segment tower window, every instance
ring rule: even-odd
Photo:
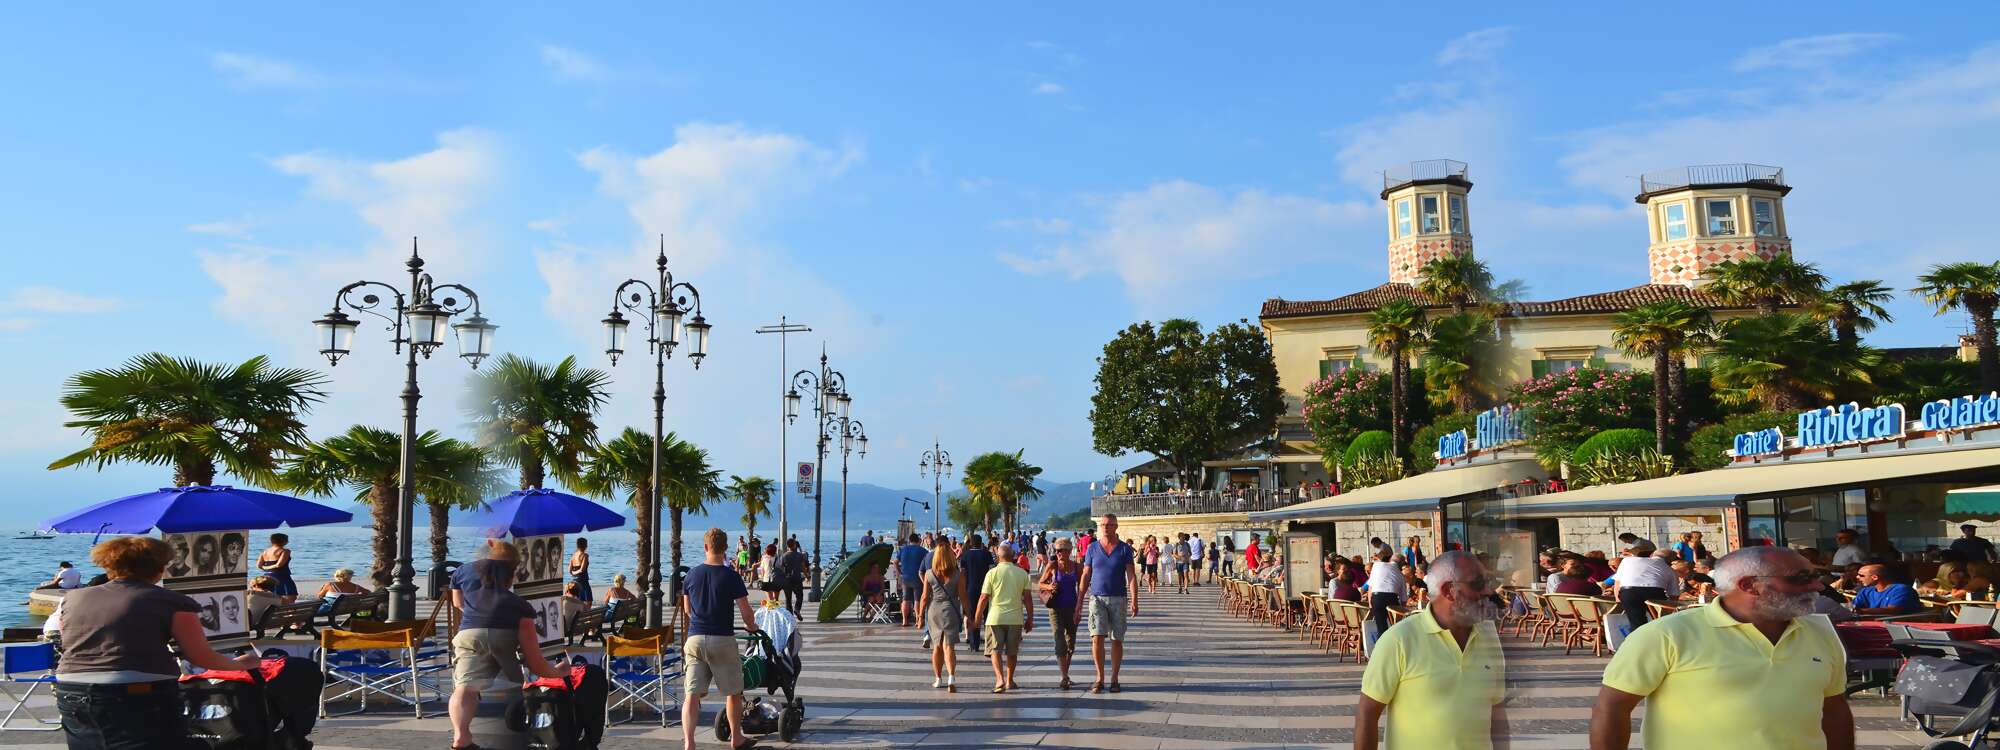
[[[1413,235],[1412,226],[1411,204],[1407,198],[1398,201],[1396,205],[1397,221],[1397,233],[1399,237]]]
[[[1765,199],[1754,199],[1752,203],[1753,209],[1753,229],[1755,234],[1760,237],[1773,237],[1777,236],[1775,213],[1775,202]]]
[[[1465,212],[1465,203],[1463,197],[1454,195],[1450,197],[1448,202],[1450,227],[1453,234],[1462,235],[1467,234],[1467,224]]]
[[[1709,199],[1704,202],[1704,208],[1707,219],[1707,236],[1728,236],[1737,234],[1736,219],[1733,213],[1733,201],[1726,199]]]
[[[1687,209],[1687,203],[1669,203],[1662,208],[1664,238],[1669,241],[1684,240],[1689,236]]]
[[[1420,197],[1421,207],[1420,211],[1422,232],[1426,234],[1436,233],[1440,231],[1440,209],[1438,195],[1425,195]]]

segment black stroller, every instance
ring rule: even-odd
[[[784,742],[794,741],[801,731],[805,710],[804,702],[796,697],[796,687],[801,665],[799,654],[800,635],[793,627],[784,648],[778,647],[764,630],[738,635],[743,644],[744,683],[747,702],[743,710],[742,727],[745,734],[768,734],[776,731]],[[726,744],[732,741],[726,712],[717,712],[714,726],[716,739]],[[785,697],[782,703],[762,697],[748,698],[749,693],[761,687],[770,697],[782,690]],[[787,618],[790,611],[778,609]]]
[[[1901,697],[1904,714],[1914,719],[1924,734],[1937,739],[1923,750],[1976,750],[1993,747],[1988,736],[1996,729],[1995,714],[2000,705],[2000,648],[1959,641],[1897,639],[1890,644],[1907,659],[1896,677],[1895,690]]]

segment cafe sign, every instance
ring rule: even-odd
[[[1511,405],[1503,405],[1480,413],[1476,418],[1474,431],[1461,430],[1438,437],[1436,457],[1441,460],[1464,457],[1474,450],[1487,449],[1526,439],[1526,433],[1522,423],[1522,412]]]
[[[1904,437],[1909,426],[1905,407],[1897,403],[1865,408],[1855,402],[1836,407],[1830,406],[1797,414],[1795,434],[1788,444],[1782,431],[1772,428],[1740,434],[1735,437],[1732,454],[1739,457],[1781,453],[1788,448],[1813,448],[1898,439]],[[1915,429],[1925,432],[1939,432],[2000,425],[2000,392],[1982,395],[1971,395],[1925,403],[1919,410]]]
[[[1897,438],[1905,431],[1904,408],[1899,404],[1863,408],[1851,402],[1838,408],[1827,407],[1799,414],[1797,421],[1797,446],[1812,447]]]
[[[1920,422],[1923,429],[1930,430],[1962,429],[2000,423],[2000,394],[1990,393],[1983,396],[1968,395],[1955,399],[1946,399],[1924,404],[1920,411]]]

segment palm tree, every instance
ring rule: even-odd
[[[374,533],[371,572],[391,571],[395,565],[400,483],[401,437],[395,432],[357,424],[340,434],[322,441],[307,443],[286,460],[279,480],[285,489],[317,495],[332,495],[339,486],[355,490],[357,500],[370,506]],[[504,482],[498,469],[490,467],[485,453],[475,446],[428,431],[418,436],[413,444],[416,491],[431,508],[431,540],[433,564],[441,565],[446,555],[448,512],[449,507],[479,507],[485,495]]]
[[[1921,285],[1911,290],[1936,307],[1937,314],[1942,315],[1954,309],[1962,309],[1970,316],[1980,373],[1980,391],[2000,390],[2000,348],[1996,348],[1996,328],[1994,318],[1996,307],[2000,307],[2000,263],[1960,262],[1933,266],[1930,272],[1917,277]]]
[[[635,569],[642,587],[648,583],[650,556],[654,490],[652,484],[652,440],[650,435],[628,427],[616,437],[593,447],[586,456],[576,480],[569,484],[583,494],[602,499],[617,499],[621,494],[633,509],[637,536]]]
[[[1711,325],[1709,310],[1703,307],[1678,300],[1663,300],[1642,305],[1616,316],[1613,334],[1616,342],[1626,353],[1653,357],[1656,452],[1667,456],[1670,434],[1675,433],[1681,404],[1673,403],[1674,361],[1690,335],[1697,335]]]
[[[1485,301],[1491,296],[1495,279],[1486,264],[1466,253],[1439,257],[1419,268],[1419,280],[1415,288],[1430,300],[1449,304],[1454,315],[1463,315],[1472,303]]]
[[[1873,331],[1877,321],[1894,323],[1892,315],[1881,305],[1893,299],[1893,291],[1879,280],[1859,280],[1832,287],[1824,293],[1819,304],[1814,306],[1814,315],[1832,325],[1838,340],[1850,343],[1859,343],[1859,333]]]
[[[1725,261],[1703,272],[1707,282],[1703,289],[1728,304],[1754,306],[1761,315],[1774,315],[1785,300],[1804,302],[1816,300],[1822,293],[1829,280],[1814,264],[1800,262],[1787,255],[1782,255],[1769,259],[1751,258]]]
[[[1371,314],[1367,334],[1375,351],[1388,357],[1391,362],[1391,430],[1398,462],[1406,446],[1409,428],[1407,411],[1410,374],[1409,351],[1423,342],[1426,328],[1424,308],[1409,299],[1397,299],[1383,305]]]
[[[251,484],[276,487],[278,457],[305,440],[300,414],[323,397],[324,377],[311,369],[274,368],[266,356],[255,356],[234,367],[152,353],[135,357],[119,368],[78,372],[66,381],[60,403],[75,417],[64,426],[86,430],[92,444],[49,464],[51,470],[88,464],[100,469],[113,463],[128,462],[172,466],[174,486],[214,485],[218,464]]]
[[[1427,344],[1423,356],[1422,367],[1428,398],[1434,407],[1452,406],[1460,413],[1471,413],[1494,396],[1493,378],[1489,368],[1496,359],[1493,355],[1496,342],[1492,317],[1479,312],[1450,315],[1432,322],[1425,336]]]
[[[769,515],[770,500],[775,488],[774,480],[758,476],[744,477],[730,475],[730,482],[727,488],[727,493],[737,498],[744,504],[744,514],[741,519],[745,525],[747,537],[756,538],[755,530],[758,519]]]
[[[1872,383],[1870,372],[1881,362],[1880,352],[1869,347],[1836,341],[1824,325],[1806,315],[1788,313],[1739,319],[1730,323],[1713,347],[1712,376],[1719,397],[1737,403],[1757,401],[1770,410],[1790,412],[1809,408],[1813,403],[1834,399],[1839,392],[1854,385]]]
[[[950,521],[962,530],[962,535],[968,535],[974,529],[979,529],[990,539],[992,535],[992,523],[998,507],[987,498],[976,494],[950,496],[946,500],[946,514]]]
[[[499,358],[493,367],[471,377],[465,411],[475,420],[479,444],[505,465],[519,467],[520,489],[542,488],[550,469],[561,482],[570,483],[577,477],[584,456],[595,443],[594,415],[607,399],[608,375],[600,370],[578,366],[574,357],[567,357],[552,367],[510,353]]]
[[[990,452],[979,455],[966,464],[963,477],[964,485],[973,496],[983,498],[1001,516],[1003,529],[1010,534],[1014,531],[1016,518],[1023,500],[1042,497],[1043,491],[1034,485],[1034,478],[1042,473],[1042,469],[1031,465],[1022,460],[1024,450],[1010,454],[1003,452]]]
[[[671,570],[678,571],[682,564],[683,514],[704,512],[708,502],[724,500],[727,496],[720,482],[721,470],[712,468],[707,451],[680,439],[671,431],[664,436],[661,445],[661,487],[663,504],[669,512],[670,530],[668,541],[671,551]],[[678,602],[679,576],[673,575],[674,584],[668,592]]]

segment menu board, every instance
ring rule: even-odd
[[[192,532],[162,535],[162,540],[175,552],[161,583],[164,588],[187,595],[196,602],[199,621],[211,645],[219,650],[248,645],[250,640],[250,625],[245,607],[248,563],[248,532],[244,530]]]
[[[1287,599],[1299,598],[1303,593],[1320,590],[1323,586],[1322,561],[1322,539],[1318,534],[1310,532],[1289,532],[1284,536],[1285,547],[1284,556],[1285,566],[1283,583]]]

